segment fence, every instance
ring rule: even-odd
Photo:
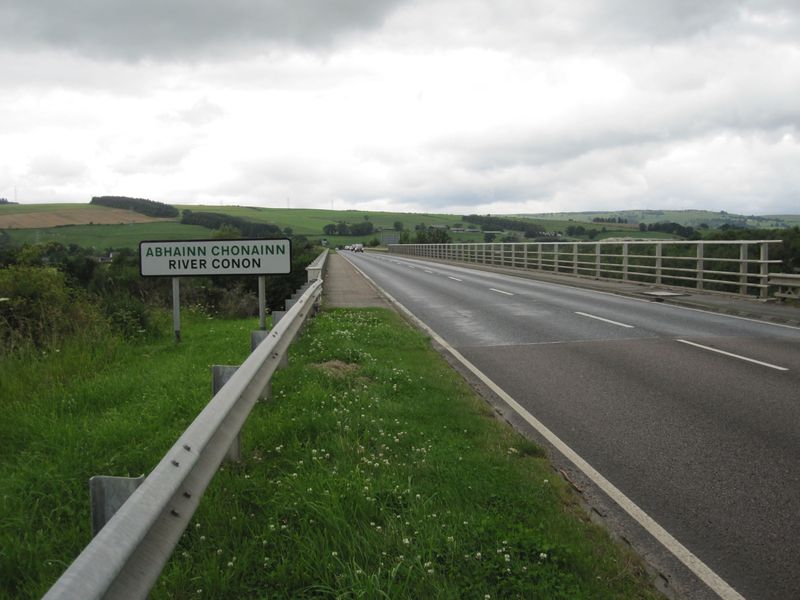
[[[777,240],[692,241],[655,240],[643,241],[501,243],[407,244],[389,246],[389,251],[398,254],[443,260],[574,275],[599,279],[609,279],[732,293],[742,295],[757,295],[763,298],[768,296],[770,265],[781,261],[769,259],[769,245],[782,243]]]
[[[269,331],[254,331],[254,350],[213,396],[208,404],[157,465],[128,498],[45,595],[45,599],[145,598],[159,576],[196,509],[204,492],[226,455],[235,455],[240,431],[253,406],[269,387],[272,375],[286,359],[289,346],[317,305],[322,291],[322,279],[315,278],[308,282],[277,324]],[[324,270],[326,251],[317,266]]]

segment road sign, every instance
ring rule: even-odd
[[[174,277],[191,276],[288,274],[291,270],[291,244],[289,239],[231,239],[226,240],[201,240],[145,241],[139,243],[141,276],[167,276]]]

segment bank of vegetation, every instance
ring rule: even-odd
[[[44,351],[55,348],[63,341],[79,333],[91,332],[91,336],[106,335],[132,339],[151,336],[157,328],[165,310],[171,306],[171,286],[168,278],[144,278],[140,276],[138,252],[125,248],[98,256],[96,252],[73,244],[68,246],[55,242],[36,244],[14,245],[8,236],[0,236],[0,357],[15,351],[29,349]],[[252,277],[207,277],[185,278],[181,286],[181,305],[224,317],[244,317],[258,314],[258,278]],[[266,308],[273,310],[283,309],[283,303],[306,279],[305,268],[314,258],[320,249],[311,246],[305,238],[298,237],[292,244],[292,273],[284,275],[271,275],[266,278]],[[228,230],[232,234],[238,234],[238,230]]]
[[[271,401],[257,405],[244,428],[242,462],[224,466],[210,485],[195,516],[152,593],[152,598],[349,597],[376,598],[657,598],[639,560],[590,523],[538,447],[509,430],[430,347],[429,341],[387,310],[338,310],[321,312],[292,351],[289,366],[275,374]],[[95,474],[133,476],[148,472],[209,399],[209,363],[238,364],[245,357],[253,321],[223,320],[196,312],[187,315],[185,340],[175,346],[166,328],[149,339],[113,344],[67,343],[32,357],[7,357],[0,365],[0,390],[5,418],[0,423],[0,490],[4,517],[0,524],[0,598],[39,598],[90,539],[86,479]]]

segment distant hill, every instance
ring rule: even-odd
[[[623,210],[621,211],[596,211],[557,213],[547,213],[520,215],[533,218],[567,220],[583,222],[592,222],[596,219],[622,218],[627,220],[627,224],[673,222],[686,226],[697,227],[705,223],[711,229],[718,228],[724,225],[735,225],[747,227],[770,228],[784,228],[800,224],[800,215],[769,215],[763,216],[728,213],[724,211],[716,212],[700,210]]]

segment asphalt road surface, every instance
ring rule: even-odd
[[[753,599],[800,599],[800,329],[719,315],[587,290],[396,256],[347,253],[348,258],[515,399],[741,595]]]

